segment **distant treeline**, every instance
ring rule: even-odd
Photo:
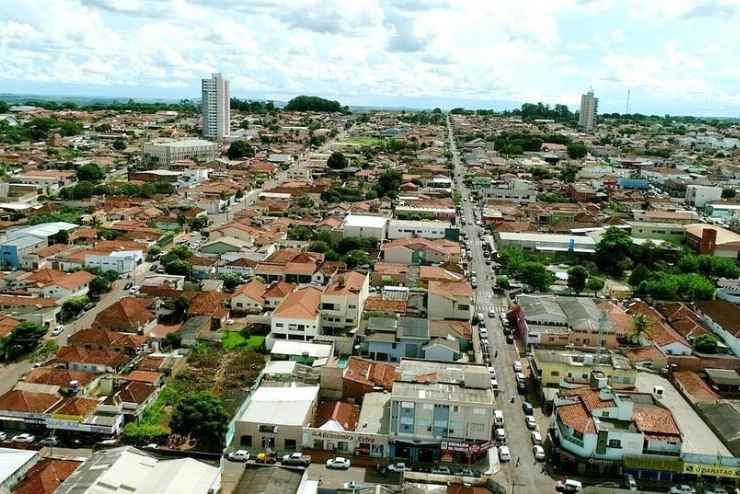
[[[307,96],[303,95],[294,98],[289,101],[283,109],[286,111],[303,111],[326,112],[348,112],[349,108],[346,106],[343,107],[338,101],[326,99],[314,96]]]
[[[138,102],[132,99],[125,102],[115,100],[105,101],[95,101],[88,103],[77,103],[70,101],[38,100],[27,100],[21,103],[12,102],[13,105],[21,105],[38,107],[53,111],[69,110],[92,111],[104,110],[121,111],[131,111],[145,113],[155,113],[161,111],[196,112],[200,109],[192,100],[184,99],[176,103],[160,102]],[[6,102],[0,101],[0,113],[10,105]]]

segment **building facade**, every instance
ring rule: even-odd
[[[229,82],[223,79],[220,73],[214,73],[211,78],[202,80],[202,136],[207,139],[220,141],[230,135],[230,99]]]
[[[582,95],[581,99],[579,119],[579,125],[586,130],[592,129],[595,123],[598,110],[598,98],[595,97],[592,89],[587,93]]]

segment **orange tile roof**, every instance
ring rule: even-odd
[[[408,308],[406,300],[391,300],[385,299],[380,296],[373,296],[366,299],[364,311],[376,311],[400,313],[406,313]]]
[[[10,295],[0,295],[0,306],[19,307],[37,307],[44,308],[53,307],[58,305],[57,300],[37,297],[16,296]]]
[[[121,353],[108,350],[88,350],[83,347],[71,346],[64,346],[57,351],[56,360],[60,362],[71,363],[89,363],[115,367],[122,365],[128,361],[128,357]]]
[[[44,458],[37,463],[27,471],[23,480],[13,488],[12,494],[53,494],[59,485],[75,471],[77,467],[83,463],[79,461]]]
[[[224,305],[224,295],[218,292],[199,292],[192,298],[188,311],[188,315],[192,316],[197,315],[202,315],[220,318],[224,317],[228,312]]]
[[[44,413],[61,399],[55,394],[33,392],[18,390],[11,390],[0,397],[0,410],[31,413]]]
[[[266,299],[273,298],[283,298],[294,290],[297,287],[294,284],[282,281],[272,283],[262,296]]]
[[[285,297],[274,311],[272,317],[279,317],[297,319],[313,319],[318,316],[321,297],[321,291],[312,287],[305,287],[291,293]]]
[[[151,384],[155,384],[161,380],[162,376],[161,372],[138,370],[134,370],[124,377],[133,382],[142,382]]]
[[[4,315],[0,314],[0,337],[4,337],[8,336],[17,325],[20,324],[20,321],[9,316]]]
[[[109,347],[124,347],[134,350],[144,345],[148,339],[146,336],[92,328],[87,328],[81,330],[69,337],[68,342],[71,345],[79,345],[92,344]]]
[[[350,357],[348,364],[343,375],[343,379],[356,382],[367,385],[379,385],[390,391],[394,382],[400,375],[397,370],[397,365],[369,360],[358,357]]]
[[[144,382],[132,381],[126,387],[122,389],[119,396],[123,402],[140,404],[144,403],[149,396],[157,390],[156,386]]]
[[[630,315],[642,314],[646,316],[649,322],[649,334],[651,339],[657,344],[662,347],[670,344],[676,342],[680,343],[690,348],[688,341],[675,330],[666,323],[664,318],[657,310],[643,302],[639,301],[630,305],[627,311]]]
[[[656,405],[635,404],[633,410],[633,419],[638,429],[645,434],[671,435],[680,436],[680,431],[676,423],[670,410]]]
[[[79,417],[83,418],[87,417],[95,411],[98,406],[98,400],[81,397],[70,397],[61,402],[50,411],[51,414],[60,415]]]
[[[410,266],[406,264],[400,263],[377,262],[374,267],[373,272],[379,274],[396,275],[400,274],[404,274],[409,272]]]
[[[674,379],[678,382],[683,389],[697,401],[715,402],[721,398],[697,373],[689,370],[684,370],[682,371],[675,371],[673,374]]]
[[[367,279],[367,275],[353,271],[336,274],[331,280],[324,290],[324,295],[346,295],[354,293],[355,294],[359,293]]]
[[[130,297],[125,297],[98,313],[93,324],[93,328],[106,329],[119,329],[123,328],[134,331],[138,330],[138,327],[145,325],[157,318],[150,309],[153,305],[153,301],[150,299]]]
[[[562,423],[581,433],[595,433],[596,431],[595,425],[593,419],[583,403],[579,401],[577,403],[560,406],[557,410],[558,415]]]
[[[51,367],[41,367],[32,369],[30,373],[25,376],[23,380],[29,383],[51,385],[63,387],[67,387],[71,381],[75,381],[79,382],[81,386],[85,386],[93,381],[97,376],[93,373],[78,371],[73,371],[65,369],[59,369]]]
[[[448,298],[453,297],[474,297],[474,292],[470,284],[466,281],[455,282],[437,281],[429,281],[429,293]]]
[[[236,295],[245,295],[260,304],[264,304],[264,299],[263,297],[268,287],[263,282],[258,279],[254,279],[249,282],[241,285],[235,290],[231,296],[232,300]]]
[[[358,406],[350,403],[339,401],[321,401],[318,405],[314,421],[315,427],[320,427],[332,420],[336,421],[346,431],[355,431],[359,417],[360,411]]]

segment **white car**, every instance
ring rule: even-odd
[[[534,445],[533,448],[533,453],[535,460],[540,461],[544,461],[545,459],[545,453],[544,448],[540,445]]]
[[[525,422],[528,429],[533,430],[537,428],[537,424],[536,420],[533,416],[529,415],[525,417]]]
[[[489,373],[492,378],[496,377],[496,373],[495,368],[491,366],[492,367],[488,367]]]
[[[488,315],[490,318],[494,318],[496,315],[496,313],[494,309],[492,309],[488,312]]]
[[[248,451],[244,450],[238,450],[229,453],[227,457],[229,461],[240,462],[245,462],[250,459],[250,455]]]
[[[539,431],[531,431],[530,436],[533,445],[542,445],[542,437]]]
[[[390,471],[395,472],[404,472],[410,470],[410,468],[404,463],[394,463],[396,464],[392,464],[388,465],[387,469]]]
[[[326,467],[330,469],[349,469],[351,466],[351,462],[348,458],[340,457],[336,457],[330,459],[326,461]]]
[[[513,362],[513,368],[515,372],[522,372],[523,370],[523,366],[522,362],[517,360]]]
[[[481,338],[486,338],[487,340],[488,333],[486,328],[482,326],[479,329],[479,333]]]
[[[33,443],[35,439],[35,436],[26,433],[22,433],[12,437],[11,442],[22,443]]]
[[[63,333],[65,328],[64,327],[63,325],[58,325],[51,331],[51,335],[54,336],[58,336]]]
[[[498,448],[499,461],[502,462],[508,462],[512,459],[510,451],[508,447],[506,446],[502,446]]]
[[[671,487],[670,491],[670,494],[696,494],[696,490],[692,487],[688,485],[681,485],[679,486],[675,486]]]
[[[129,293],[134,295],[139,293],[140,289],[140,287],[136,285],[134,285],[129,289]]]

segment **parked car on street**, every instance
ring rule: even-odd
[[[511,455],[509,448],[506,446],[500,446],[498,449],[499,461],[503,463],[504,462],[510,462],[512,458]]]
[[[230,452],[227,456],[227,460],[235,462],[245,462],[250,459],[250,455],[248,451],[244,450],[237,450]]]
[[[545,461],[545,457],[546,459],[544,448],[540,445],[534,445],[533,448],[533,454],[536,461]]]
[[[23,434],[19,434],[12,437],[11,442],[22,443],[33,443],[35,440],[35,436],[32,435],[27,433],[21,433]]]
[[[671,487],[670,491],[670,494],[696,494],[696,490],[692,487],[688,485],[678,485],[680,486],[675,486]]]
[[[452,472],[450,468],[445,466],[438,466],[433,468],[431,473],[433,474],[444,475],[452,475]]]
[[[533,445],[542,445],[542,437],[540,433],[541,432],[536,431],[531,431],[530,436]]]
[[[287,465],[309,466],[311,462],[311,456],[303,454],[299,452],[293,452],[293,453],[282,456],[282,464]]]
[[[411,469],[404,463],[395,463],[387,466],[387,469],[392,472],[396,472],[398,473],[408,471]]]
[[[579,492],[582,488],[582,484],[580,481],[569,479],[560,479],[556,484],[556,490],[560,492],[569,493],[574,493]]]
[[[64,332],[64,325],[60,325],[62,324],[58,325],[51,331],[51,335],[54,336],[58,336]]]
[[[537,428],[537,423],[536,419],[532,416],[531,415],[527,415],[526,417],[525,415],[525,422],[528,429],[533,430]]]
[[[326,467],[330,469],[349,469],[351,466],[351,462],[348,458],[340,457],[335,457],[326,461]]]
[[[525,415],[533,415],[534,409],[532,405],[529,402],[525,401],[522,404],[522,408]]]
[[[513,370],[517,373],[522,372],[523,370],[523,365],[521,361],[516,360],[516,361],[513,362]]]

